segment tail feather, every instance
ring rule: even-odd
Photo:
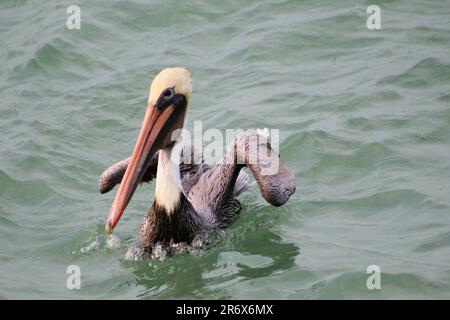
[[[250,183],[250,178],[248,174],[245,171],[241,170],[236,180],[236,182],[234,186],[234,195],[237,196],[244,192],[245,191],[256,183],[255,181],[251,182]]]

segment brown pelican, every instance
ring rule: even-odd
[[[115,227],[140,182],[148,182],[156,178],[154,202],[142,222],[139,237],[140,244],[145,248],[159,242],[168,244],[184,242],[189,244],[198,233],[211,229],[227,227],[237,216],[242,207],[236,197],[250,186],[249,177],[241,168],[247,167],[254,177],[265,200],[275,206],[282,206],[296,190],[293,176],[279,160],[279,156],[271,147],[270,143],[260,133],[248,131],[236,136],[223,160],[212,168],[204,162],[200,153],[194,148],[188,145],[180,147],[180,161],[177,166],[171,159],[178,141],[177,130],[182,128],[188,109],[192,90],[190,72],[184,68],[168,68],[161,71],[154,79],[151,85],[146,113],[132,156],[113,165],[100,176],[99,187],[101,194],[110,191],[116,184],[120,186],[106,220],[105,231],[110,234]],[[264,174],[264,168],[276,162],[279,170],[274,174]],[[249,148],[255,144],[259,148]]]

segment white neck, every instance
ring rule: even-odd
[[[179,170],[179,166],[171,161],[171,156],[172,148],[168,148],[159,151],[158,165],[157,168],[155,192],[155,200],[158,205],[166,209],[169,214],[173,213],[179,203],[182,189]]]

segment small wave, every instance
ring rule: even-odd
[[[432,58],[426,58],[417,63],[412,67],[402,73],[385,77],[377,82],[378,85],[393,85],[405,88],[417,89],[417,88],[421,89],[429,87],[441,85],[450,81],[450,65],[444,63],[438,59]]]
[[[405,273],[388,272],[382,268],[381,279],[381,290],[369,290],[366,285],[368,275],[362,269],[362,272],[354,272],[340,273],[328,279],[321,281],[319,286],[312,287],[308,296],[311,298],[328,299],[326,298],[340,299],[385,298],[394,296],[399,299],[407,298],[411,299],[436,298],[442,298],[443,293],[447,294],[445,287],[435,282],[424,275]]]

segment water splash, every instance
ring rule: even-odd
[[[90,232],[89,238],[71,253],[74,255],[87,255],[96,253],[100,251],[114,251],[119,250],[122,246],[122,239],[115,234],[107,235],[106,237],[102,231],[102,226],[95,226]]]
[[[226,232],[222,230],[210,230],[210,231],[201,233],[194,238],[191,244],[181,243],[164,244],[159,242],[151,246],[145,248],[135,245],[129,247],[125,255],[125,260],[130,261],[137,261],[146,259],[163,261],[173,256],[181,254],[187,254],[195,256],[199,256],[208,248],[218,243],[222,239]]]
[[[122,240],[121,242],[121,239],[119,237],[113,234],[111,234],[107,237],[106,242],[106,246],[107,248],[113,250],[111,249],[116,249],[120,248]]]
[[[97,238],[96,239],[92,241],[89,245],[82,247],[79,249],[79,253],[84,254],[88,254],[92,252],[92,251],[96,251],[100,248],[101,244],[97,236]],[[75,254],[78,253],[74,251],[73,253]]]

